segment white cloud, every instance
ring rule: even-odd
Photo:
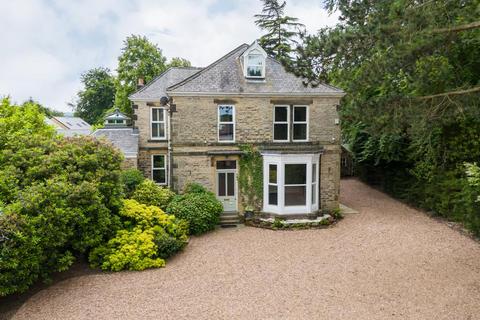
[[[157,43],[167,57],[179,56],[189,59],[194,65],[205,66],[242,43],[249,43],[261,35],[261,31],[255,26],[253,15],[261,11],[261,2],[257,0],[234,1],[230,0],[178,0],[174,1],[160,0],[134,0],[130,1],[100,0],[67,1],[59,0],[17,0],[0,2],[0,11],[2,15],[0,22],[0,40],[3,46],[0,52],[0,95],[10,95],[14,101],[21,102],[31,97],[46,105],[59,110],[68,111],[67,103],[73,100],[77,91],[81,88],[80,79],[81,73],[93,67],[103,66],[115,69],[117,56],[119,55],[123,40],[130,34],[144,34],[153,42]],[[322,27],[336,23],[337,16],[328,16],[321,6],[320,1],[310,0],[289,0],[286,13],[299,18],[311,33]]]

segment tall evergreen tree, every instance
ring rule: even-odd
[[[305,26],[298,22],[297,18],[286,16],[284,12],[286,4],[286,0],[280,3],[278,0],[262,0],[263,4],[262,13],[254,16],[256,19],[254,23],[266,32],[259,40],[260,45],[264,48],[267,53],[275,57],[283,63],[287,64],[291,59],[292,52],[295,50],[297,40]]]

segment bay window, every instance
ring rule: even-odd
[[[312,213],[318,210],[318,181],[317,170],[319,163],[319,154],[287,154],[263,153],[264,169],[264,204],[263,211],[278,214],[305,214]]]
[[[156,139],[160,140],[166,138],[166,124],[165,126],[166,120],[165,109],[163,108],[151,108],[151,139]]]
[[[233,105],[218,105],[218,142],[235,142],[235,111]]]
[[[273,125],[273,140],[276,142],[287,142],[291,141],[296,142],[301,142],[308,141],[308,110],[307,106],[292,105],[294,106],[286,105],[278,105],[274,106]]]

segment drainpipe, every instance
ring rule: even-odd
[[[175,112],[172,98],[171,97],[168,101],[167,108],[168,112],[167,121],[168,133],[167,142],[167,146],[168,168],[168,184],[170,189],[173,190],[173,160],[172,149],[171,136],[172,132],[171,125],[171,118],[173,114],[173,112]]]
[[[168,167],[168,184],[169,188],[173,190],[173,184],[170,182],[172,181],[173,167],[172,151],[171,142],[171,114],[172,116],[170,102],[167,106],[168,113],[167,120],[168,133],[167,142],[167,147]]]

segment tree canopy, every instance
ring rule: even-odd
[[[343,140],[351,145],[361,174],[372,181],[377,179],[391,192],[435,212],[465,221],[480,233],[480,212],[467,193],[464,162],[474,162],[480,160],[480,55],[479,2],[471,0],[425,1],[409,0],[379,1],[357,0],[326,0],[326,9],[340,13],[340,21],[335,27],[321,29],[316,34],[303,36],[293,64],[295,73],[314,85],[325,80],[342,88],[347,92],[341,107]]]
[[[186,59],[178,57],[174,57],[168,62],[167,67],[191,67],[191,62]]]
[[[144,36],[133,35],[126,38],[121,54],[118,58],[118,62],[116,86],[115,106],[121,110],[128,113],[132,113],[130,102],[127,97],[137,89],[138,78],[142,78],[147,83],[157,76],[167,68],[166,63],[166,58],[163,56],[162,51],[157,45],[152,43]]]
[[[97,124],[102,122],[102,117],[106,111],[113,107],[116,92],[115,85],[115,81],[108,68],[103,68],[99,67],[90,70],[82,74],[81,81],[84,87],[81,91],[78,92],[78,101],[75,107],[75,115],[83,119],[92,125]]]

